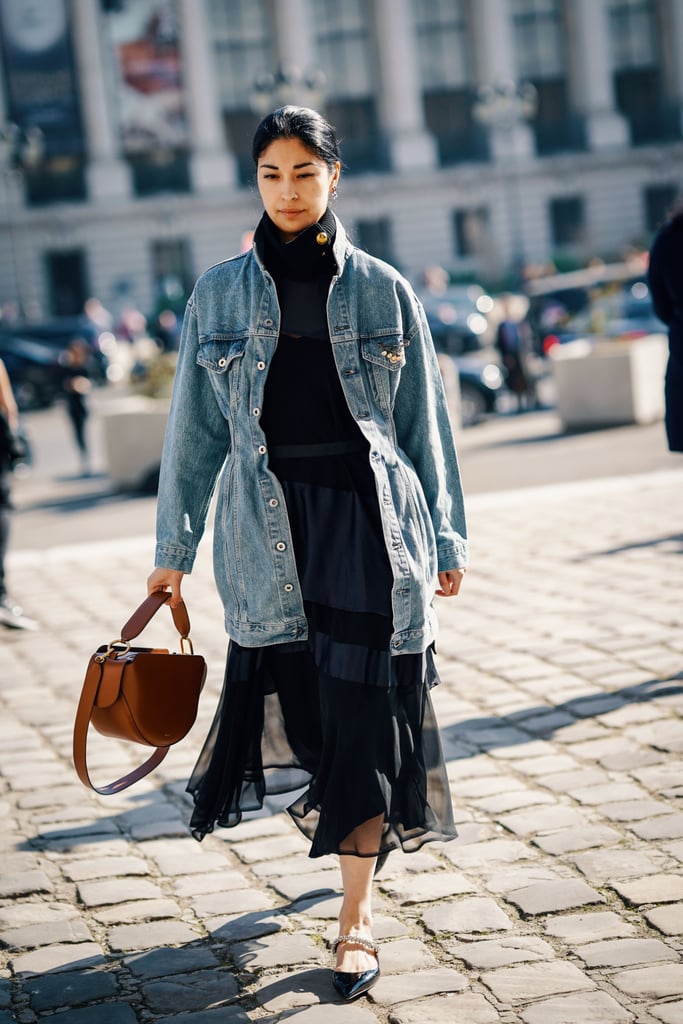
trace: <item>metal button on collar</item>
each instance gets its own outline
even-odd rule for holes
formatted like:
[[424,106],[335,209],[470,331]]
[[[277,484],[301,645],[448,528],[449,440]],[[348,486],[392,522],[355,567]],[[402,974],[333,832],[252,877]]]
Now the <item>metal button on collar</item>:
[[289,593],[290,592],[294,589],[292,583],[288,583],[284,585],[284,590]]
[[261,444],[258,448],[258,452],[261,454],[266,454],[267,450],[266,446]]
[[257,369],[261,371],[265,369],[266,365],[267,364],[263,361],[259,361],[257,364]]
[[279,551],[283,551],[286,550],[286,544],[283,542],[278,542],[276,545],[276,549]]
[[279,503],[278,499],[274,498],[273,498],[269,500],[269,506],[273,508],[278,507]]

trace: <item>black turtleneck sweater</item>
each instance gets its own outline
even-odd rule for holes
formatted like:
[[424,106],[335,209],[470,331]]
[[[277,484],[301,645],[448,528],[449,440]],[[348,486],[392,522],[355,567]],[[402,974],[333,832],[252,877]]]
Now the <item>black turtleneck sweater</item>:
[[332,249],[336,224],[330,210],[320,220],[287,243],[283,242],[277,229],[265,213],[255,232],[255,245],[276,286],[281,313],[280,337],[268,371],[261,422],[269,445],[322,443],[359,439],[360,432],[348,409],[334,361],[327,322],[326,304],[330,285],[336,266]]

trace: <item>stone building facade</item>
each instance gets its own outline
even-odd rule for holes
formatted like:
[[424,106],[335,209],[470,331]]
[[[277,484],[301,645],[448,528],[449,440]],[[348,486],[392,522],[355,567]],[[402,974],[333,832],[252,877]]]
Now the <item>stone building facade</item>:
[[[36,125],[45,131],[43,151],[32,163],[18,144],[4,154],[0,200],[0,303],[17,302],[26,313],[73,313],[92,294],[114,309],[130,303],[147,312],[179,299],[202,269],[239,250],[260,213],[249,158],[250,138],[262,112],[288,100],[319,106],[340,131],[346,167],[336,208],[358,245],[393,262],[414,279],[431,263],[485,282],[500,280],[516,265],[616,257],[631,245],[644,245],[683,185],[683,0],[331,0],[6,0],[2,0],[2,108],[23,134]],[[40,31],[47,4],[58,20]]]

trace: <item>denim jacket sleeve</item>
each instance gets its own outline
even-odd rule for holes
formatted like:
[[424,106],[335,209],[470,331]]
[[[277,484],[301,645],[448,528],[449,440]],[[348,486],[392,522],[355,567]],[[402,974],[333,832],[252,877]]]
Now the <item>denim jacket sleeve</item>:
[[420,480],[431,516],[437,544],[438,571],[466,567],[468,561],[464,502],[459,468],[442,378],[430,332],[423,309],[416,297],[412,296],[408,333],[406,337],[406,364],[402,371],[394,409],[394,420],[398,444],[410,459]]
[[192,570],[199,542],[204,531],[212,495],[230,446],[229,424],[219,410],[208,374],[197,362],[199,338],[193,295],[188,302],[184,319],[175,378],[162,456],[157,507],[157,532],[156,565],[188,573]]

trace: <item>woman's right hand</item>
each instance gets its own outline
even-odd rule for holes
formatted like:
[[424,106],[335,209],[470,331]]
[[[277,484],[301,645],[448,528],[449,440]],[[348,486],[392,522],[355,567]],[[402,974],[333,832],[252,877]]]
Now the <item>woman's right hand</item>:
[[147,583],[147,591],[148,595],[157,591],[170,591],[171,597],[168,603],[171,608],[176,607],[181,600],[181,585],[183,574],[181,571],[157,567],[153,571],[148,578]]

